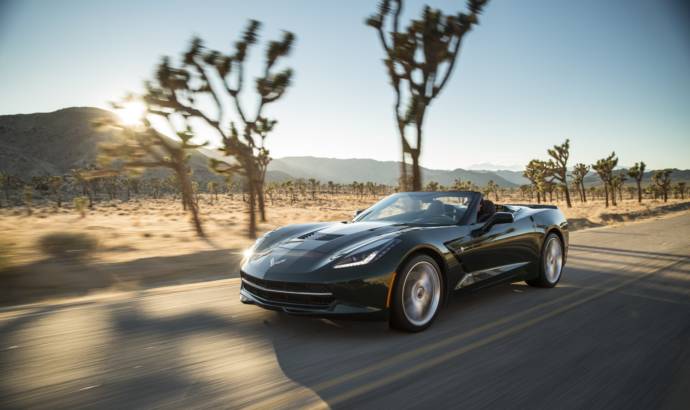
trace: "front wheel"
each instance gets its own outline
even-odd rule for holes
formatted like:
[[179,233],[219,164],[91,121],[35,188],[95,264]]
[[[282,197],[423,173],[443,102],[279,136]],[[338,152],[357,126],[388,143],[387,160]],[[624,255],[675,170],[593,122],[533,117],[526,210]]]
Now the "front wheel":
[[442,293],[442,280],[440,270],[434,259],[425,255],[420,255],[411,259],[401,270],[394,285],[390,321],[391,327],[412,332],[417,332],[428,328],[437,315],[441,303]]
[[562,271],[564,258],[563,245],[558,235],[550,233],[547,237],[544,243],[541,254],[538,279],[532,280],[526,280],[527,284],[531,286],[550,288],[554,287],[560,280]]

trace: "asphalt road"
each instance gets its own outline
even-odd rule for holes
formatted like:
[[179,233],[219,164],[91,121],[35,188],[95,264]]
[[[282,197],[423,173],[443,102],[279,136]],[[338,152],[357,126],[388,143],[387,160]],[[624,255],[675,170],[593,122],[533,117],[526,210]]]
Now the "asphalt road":
[[0,408],[259,408],[308,407],[363,408],[588,408],[690,408],[690,215],[572,233],[569,259],[562,282],[554,289],[533,289],[521,283],[501,286],[468,295],[456,295],[431,328],[417,335],[390,331],[385,323],[325,320],[291,317],[238,303],[238,280],[234,279],[89,299],[65,305],[0,310]]

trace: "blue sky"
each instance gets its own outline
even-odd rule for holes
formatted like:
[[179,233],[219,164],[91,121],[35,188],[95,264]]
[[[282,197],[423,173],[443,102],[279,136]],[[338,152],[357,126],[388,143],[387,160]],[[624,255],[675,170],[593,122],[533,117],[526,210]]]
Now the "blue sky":
[[[523,164],[533,157],[544,157],[547,147],[570,137],[573,162],[592,162],[615,150],[624,166],[643,159],[653,168],[667,167],[690,168],[690,19],[687,1],[640,0],[578,1],[556,0],[492,0],[487,7],[478,26],[466,36],[459,63],[445,91],[433,102],[426,120],[422,165],[450,170],[487,162],[503,165]],[[281,29],[291,30],[298,36],[294,52],[286,62],[296,71],[295,82],[285,97],[266,112],[280,121],[268,144],[274,157],[301,155],[398,160],[399,144],[392,113],[393,93],[381,62],[383,54],[373,30],[362,23],[377,7],[374,1],[78,1],[0,1],[0,114],[50,111],[69,106],[105,106],[128,91],[138,91],[163,54],[178,56],[194,33],[203,37],[212,48],[228,50],[250,17],[264,22],[260,40],[278,39]],[[406,18],[418,15],[425,3],[452,13],[465,7],[462,1],[406,2]],[[249,72],[256,72],[263,55],[263,43],[253,53]]]

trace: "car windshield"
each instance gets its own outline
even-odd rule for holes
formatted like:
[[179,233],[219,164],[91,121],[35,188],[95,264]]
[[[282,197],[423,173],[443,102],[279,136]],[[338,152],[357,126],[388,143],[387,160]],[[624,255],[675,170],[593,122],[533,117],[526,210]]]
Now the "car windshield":
[[407,192],[390,195],[358,215],[352,222],[364,222],[383,221],[404,224],[427,225],[450,225],[457,224],[465,213],[469,204],[470,195],[466,193],[454,192]]

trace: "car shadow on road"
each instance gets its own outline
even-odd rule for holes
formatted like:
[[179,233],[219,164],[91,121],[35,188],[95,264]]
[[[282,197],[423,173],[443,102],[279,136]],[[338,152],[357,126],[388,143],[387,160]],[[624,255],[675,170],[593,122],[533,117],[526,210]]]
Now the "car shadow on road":
[[[21,363],[19,350],[0,350],[0,365],[6,376],[0,382],[0,401],[19,407],[50,405],[54,407],[241,407],[250,403],[242,400],[252,399],[259,403],[285,393],[290,399],[293,390],[284,388],[286,379],[291,386],[311,392],[329,405],[343,405],[335,399],[341,394],[350,393],[379,377],[388,375],[419,362],[424,356],[434,356],[470,345],[462,336],[476,331],[471,340],[481,340],[508,328],[519,325],[548,311],[546,304],[561,306],[601,291],[597,286],[608,279],[623,280],[622,273],[567,267],[562,284],[552,289],[531,288],[520,282],[500,285],[473,293],[455,293],[432,327],[421,333],[411,334],[389,330],[386,322],[335,320],[289,316],[237,303],[235,293],[215,304],[213,311],[204,303],[186,306],[182,296],[169,296],[175,305],[168,307],[135,298],[101,307],[108,340],[98,347],[99,360],[74,364],[92,367],[89,379],[68,379],[69,369],[47,369],[65,372],[65,382],[19,393],[10,388],[13,373],[52,365],[46,358],[22,356],[21,360],[34,360],[29,363]],[[22,344],[20,333],[33,327],[36,319],[56,313],[45,309],[7,321],[0,326],[0,348]],[[471,375],[457,368],[455,375],[457,386],[472,384]],[[664,278],[665,284],[671,286],[688,286],[682,279]],[[57,343],[56,338],[44,338],[43,343]],[[70,350],[78,347],[66,345],[62,349]],[[385,365],[397,357],[396,365]],[[429,349],[422,355],[416,356],[421,349]],[[94,337],[86,332],[82,338]],[[195,295],[184,295],[194,301]],[[199,257],[211,257],[203,252]]]

